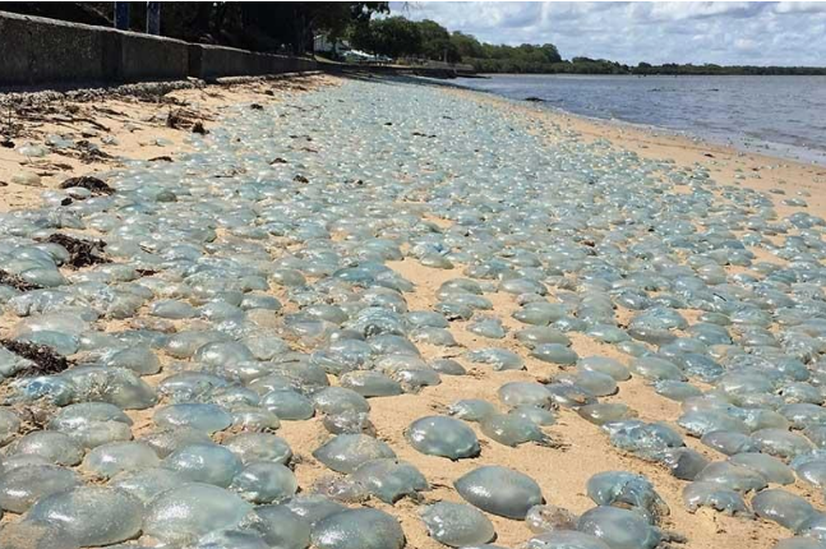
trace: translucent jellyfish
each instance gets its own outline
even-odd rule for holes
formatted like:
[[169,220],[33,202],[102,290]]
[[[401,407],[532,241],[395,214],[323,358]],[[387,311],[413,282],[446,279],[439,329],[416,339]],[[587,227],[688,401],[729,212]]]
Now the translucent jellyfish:
[[647,379],[655,381],[670,380],[681,381],[685,381],[685,376],[678,366],[664,359],[653,357],[639,357],[630,364],[630,368],[633,373]]
[[160,461],[155,452],[149,445],[139,442],[115,442],[99,446],[89,452],[84,459],[82,465],[83,469],[103,478],[110,478],[119,472],[157,466]]
[[101,402],[86,402],[69,405],[63,408],[49,421],[49,428],[66,434],[86,448],[94,448],[103,444],[132,439],[131,425],[133,421],[119,408],[112,404]]
[[405,544],[405,538],[401,527],[395,518],[379,510],[364,508],[358,509],[349,509],[329,516],[316,522],[313,526],[311,532],[311,538],[313,546],[319,549],[401,549]]
[[535,505],[543,503],[543,499],[540,487],[535,481],[528,476],[515,470],[499,466],[482,466],[467,473],[454,482],[454,486],[461,496],[469,503],[484,511],[509,518],[524,520],[529,509]]
[[687,431],[691,435],[699,437],[711,432],[718,431],[723,431],[748,434],[750,431],[743,421],[719,411],[713,410],[701,410],[687,412],[678,418],[677,423]]
[[700,507],[706,506],[729,515],[752,516],[741,494],[718,483],[710,482],[695,481],[687,485],[683,491],[683,500],[688,510],[693,513]]
[[661,517],[668,515],[670,511],[667,505],[657,493],[649,480],[641,475],[620,471],[609,471],[594,475],[587,481],[587,495],[599,506],[613,506],[637,509],[646,516],[652,517],[655,522]]
[[[309,546],[311,525],[320,519],[345,509],[341,505],[329,500],[310,506],[308,502],[314,502],[315,498],[324,499],[317,496],[307,496],[303,498],[299,497],[289,500],[290,504],[274,505],[262,505],[255,508],[245,519],[242,526],[261,535],[268,547],[272,547],[289,549],[298,548],[304,549]],[[310,509],[316,511],[317,515],[308,514]],[[323,513],[318,512],[323,509]]]
[[530,354],[535,358],[544,362],[562,365],[571,365],[575,364],[579,358],[575,351],[564,345],[556,343],[543,343],[534,347]]
[[612,422],[629,419],[636,417],[637,413],[624,403],[597,403],[583,406],[576,411],[581,417],[596,425],[602,425],[608,422]]
[[533,506],[528,512],[525,519],[527,525],[533,533],[539,533],[570,530],[575,530],[578,517],[569,510],[549,504]]
[[365,398],[351,389],[340,387],[329,387],[313,394],[312,399],[317,411],[330,415],[337,415],[345,411],[370,412],[370,406]]
[[661,462],[667,466],[673,476],[682,480],[694,480],[701,471],[708,465],[709,461],[701,454],[695,450],[683,447],[684,448],[674,448],[665,450],[660,456]]
[[646,459],[659,460],[670,449],[683,447],[684,443],[680,435],[672,429],[666,425],[658,423],[649,424],[636,420],[623,420],[623,421],[605,423],[602,428],[610,434],[610,441],[612,445]]
[[460,421],[449,417],[439,416],[428,416],[414,421],[406,430],[405,435],[409,443],[417,450],[425,454],[440,456],[454,460],[474,457],[480,454],[480,448],[478,440],[474,431]]
[[154,499],[147,508],[143,526],[143,533],[165,542],[175,544],[189,543],[214,530],[236,527],[253,507],[232,492],[216,486],[198,483],[189,483],[164,492]]
[[532,422],[540,426],[546,426],[556,424],[556,417],[552,411],[528,405],[522,405],[509,411],[508,414],[513,415]]
[[191,444],[212,442],[210,436],[205,432],[187,427],[181,427],[179,428],[163,429],[145,434],[140,440],[153,448],[158,457],[162,459],[178,449]]
[[790,468],[778,459],[765,454],[747,452],[733,455],[729,459],[730,462],[756,471],[766,478],[768,482],[776,484],[786,485],[794,483],[794,474]]
[[630,379],[630,373],[627,368],[618,361],[607,357],[592,356],[581,358],[577,364],[577,369],[581,371],[593,371],[609,375],[617,381],[625,381]]
[[158,495],[163,492],[182,485],[189,482],[177,472],[159,467],[152,467],[143,469],[123,472],[118,474],[109,481],[109,486],[123,490],[138,499],[146,505]]
[[311,400],[299,392],[292,389],[281,389],[266,393],[261,399],[261,406],[272,412],[281,420],[303,420],[311,418],[315,412],[313,404]]
[[767,486],[767,480],[758,472],[752,469],[734,464],[729,462],[721,461],[711,463],[702,470],[696,478],[697,481],[715,483],[732,490],[743,493],[751,491],[759,491],[763,489]]
[[38,500],[48,495],[70,489],[82,483],[81,479],[74,471],[53,465],[28,465],[5,472],[0,478],[0,506],[4,510],[19,513],[23,513]]
[[712,431],[704,434],[701,438],[701,442],[705,445],[729,456],[744,452],[756,451],[757,447],[753,440],[747,435],[739,432],[721,431]]
[[167,406],[156,411],[153,417],[156,424],[163,428],[188,427],[209,433],[224,430],[232,424],[232,416],[224,409],[213,404],[195,403],[182,403]]
[[353,472],[358,466],[370,460],[382,458],[396,458],[395,452],[384,442],[363,434],[342,434],[334,437],[313,452],[313,456],[319,461],[334,471],[345,473]]
[[366,462],[358,467],[348,478],[365,488],[368,493],[387,503],[393,504],[404,496],[416,496],[418,492],[428,490],[429,486],[425,477],[416,467],[409,463],[392,459],[379,459]]
[[751,435],[757,446],[761,452],[783,459],[789,459],[813,449],[814,447],[805,437],[788,431],[784,429],[768,428],[756,431]]
[[287,464],[292,457],[292,450],[285,440],[275,435],[268,433],[256,433],[246,432],[230,437],[223,442],[223,446],[230,450],[242,460],[244,464],[256,461],[268,461],[283,464]]
[[326,430],[334,435],[341,434],[366,434],[372,437],[376,435],[375,429],[367,413],[354,411],[345,411],[335,415],[330,415],[324,416],[322,422]]
[[487,416],[480,421],[480,428],[485,435],[499,443],[508,446],[515,447],[526,442],[534,442],[543,445],[551,445],[552,443],[549,437],[542,431],[538,425],[529,419],[512,414],[492,414]]
[[489,365],[496,371],[507,370],[520,370],[524,369],[524,361],[516,353],[503,349],[487,348],[468,352],[465,356],[467,360],[473,363],[479,363]]
[[92,546],[109,545],[132,538],[141,531],[144,510],[140,501],[120,490],[108,487],[88,486],[79,486],[69,490],[56,493],[40,499],[32,506],[26,516],[28,520],[51,522],[58,525],[82,546]]
[[550,408],[552,405],[551,396],[542,384],[534,382],[526,382],[518,381],[504,384],[498,389],[497,394],[499,398],[504,404],[510,408],[514,408],[523,405],[528,405],[545,408]]
[[178,473],[190,481],[225,487],[229,486],[233,479],[242,469],[242,460],[228,448],[214,443],[206,443],[204,444],[193,444],[181,448],[172,453],[163,460],[163,466]]
[[790,530],[796,531],[815,514],[815,510],[810,503],[801,497],[780,489],[769,489],[758,493],[751,502],[754,511],[757,516],[764,519],[773,521]]
[[367,398],[371,397],[392,396],[402,394],[403,390],[399,383],[383,373],[371,371],[353,371],[345,374],[340,377],[340,382],[341,386],[352,390]]
[[67,435],[59,432],[47,431],[33,431],[18,440],[11,449],[10,455],[18,454],[38,456],[58,465],[72,466],[80,463],[83,456],[83,450],[80,445]]
[[452,403],[448,408],[448,413],[457,418],[465,421],[478,422],[486,416],[496,412],[495,406],[486,400],[476,399],[464,399]]
[[592,535],[600,539],[613,549],[654,549],[664,538],[657,528],[653,527],[639,514],[629,510],[612,507],[597,507],[588,511],[581,516],[577,524],[577,530],[583,533]]
[[487,543],[495,537],[495,533],[493,525],[487,517],[479,511],[469,505],[446,502],[441,502],[428,506],[421,512],[421,516],[431,537],[442,544],[452,547],[464,547],[472,545]]
[[293,496],[299,487],[294,474],[290,469],[279,463],[264,461],[247,463],[233,478],[229,489],[237,493],[247,501],[255,504],[278,503]]

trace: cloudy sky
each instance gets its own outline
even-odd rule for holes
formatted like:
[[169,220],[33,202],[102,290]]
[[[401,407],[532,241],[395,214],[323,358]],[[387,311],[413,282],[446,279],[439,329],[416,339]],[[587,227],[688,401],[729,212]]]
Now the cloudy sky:
[[770,65],[826,65],[826,2],[792,2],[770,3],[744,2],[604,2],[600,3],[502,2],[391,2],[391,12],[413,19],[433,19],[449,29],[467,32],[484,41],[510,44],[551,42],[555,44],[564,58],[579,56],[610,59],[630,64],[646,61],[652,63],[675,62]]

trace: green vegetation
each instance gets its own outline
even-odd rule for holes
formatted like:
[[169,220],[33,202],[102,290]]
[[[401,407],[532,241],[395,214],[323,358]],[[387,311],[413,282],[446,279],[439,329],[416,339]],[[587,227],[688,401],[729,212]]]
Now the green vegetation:
[[631,66],[608,60],[583,57],[575,57],[570,60],[563,60],[556,47],[551,43],[541,45],[525,44],[517,46],[495,45],[482,42],[471,35],[456,31],[452,33],[434,21],[426,20],[417,22],[398,16],[393,17],[362,19],[353,23],[345,35],[353,47],[375,54],[396,58],[403,57],[471,64],[478,73],[595,74],[674,75],[794,75],[826,75],[826,67],[778,67],[675,64],[652,65],[647,63]]

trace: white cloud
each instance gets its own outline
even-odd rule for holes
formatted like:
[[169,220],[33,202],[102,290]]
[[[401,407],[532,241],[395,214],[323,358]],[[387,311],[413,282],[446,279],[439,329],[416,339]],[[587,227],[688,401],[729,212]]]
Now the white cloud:
[[826,65],[826,2],[788,2],[770,3],[748,2],[597,2],[593,3],[551,2],[429,2],[401,3],[391,2],[391,10],[413,19],[432,19],[451,29],[470,33],[487,42],[512,44],[553,42],[565,58],[582,56],[607,58],[630,64],[646,61],[656,63],[666,62],[735,64]]

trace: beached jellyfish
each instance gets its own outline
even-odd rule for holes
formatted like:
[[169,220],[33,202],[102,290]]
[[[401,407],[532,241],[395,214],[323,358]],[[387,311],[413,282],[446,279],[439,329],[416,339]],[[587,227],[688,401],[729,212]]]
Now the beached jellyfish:
[[185,446],[173,452],[162,461],[164,467],[177,472],[190,481],[225,487],[229,486],[233,479],[242,469],[242,460],[228,448],[214,443],[200,443]]
[[610,376],[617,381],[625,381],[630,379],[630,373],[627,368],[618,361],[611,358],[598,356],[582,357],[577,363],[577,370],[584,371],[593,371],[605,374]]
[[395,518],[379,510],[364,508],[358,509],[349,509],[329,516],[316,522],[312,527],[311,538],[313,546],[319,549],[401,549],[405,544],[405,538],[401,527]]
[[416,496],[418,492],[428,490],[429,486],[425,477],[417,468],[410,463],[393,459],[378,459],[364,462],[349,476],[350,480],[364,487],[368,493],[387,503],[394,503],[405,496]]
[[529,349],[533,349],[537,346],[543,344],[551,344],[553,343],[568,346],[572,343],[567,335],[556,329],[548,326],[529,326],[515,333],[516,338]]
[[631,372],[644,378],[654,381],[672,380],[677,381],[686,381],[686,376],[678,366],[667,360],[651,356],[647,356],[638,358],[631,362],[630,367]]
[[606,423],[602,427],[610,436],[611,444],[623,450],[631,452],[640,457],[651,460],[659,461],[667,450],[685,446],[681,436],[667,425],[659,423],[648,424],[634,419]]
[[341,386],[353,390],[366,398],[373,397],[400,395],[403,391],[401,385],[390,377],[382,373],[373,371],[353,371],[345,374],[340,377],[340,382]]
[[814,449],[814,447],[808,439],[799,434],[790,432],[784,429],[772,428],[766,428],[754,432],[751,436],[755,442],[760,452],[765,453],[783,459],[789,459]]
[[529,509],[535,505],[543,503],[543,499],[540,487],[535,481],[528,476],[515,470],[499,466],[482,466],[473,470],[454,481],[455,488],[466,501],[484,511],[509,518],[524,520]]
[[701,442],[705,445],[729,456],[744,452],[750,452],[755,451],[757,447],[753,440],[747,435],[739,432],[721,431],[711,431],[705,433],[701,438]]
[[159,467],[152,467],[143,469],[121,472],[109,481],[109,486],[123,490],[139,500],[146,505],[159,494],[188,482],[185,478],[175,471]]
[[724,487],[738,492],[745,493],[752,491],[759,491],[767,486],[767,480],[759,472],[749,468],[725,461],[711,462],[697,475],[696,480],[702,482],[709,482],[718,484]]
[[695,481],[687,485],[683,490],[683,500],[689,512],[694,512],[701,507],[709,507],[727,515],[752,516],[741,494],[720,484],[712,482]]
[[160,462],[157,455],[150,445],[140,442],[115,442],[102,445],[95,448],[88,453],[81,464],[83,469],[99,477],[110,478],[120,472],[157,466]]
[[697,476],[709,463],[708,459],[695,450],[685,447],[665,449],[659,456],[659,460],[668,467],[672,475],[682,480],[694,480]]
[[70,489],[82,483],[81,479],[74,471],[54,465],[28,465],[5,472],[0,478],[0,507],[4,510],[19,513],[23,513],[38,500],[48,495]]
[[232,492],[216,486],[198,483],[189,483],[164,492],[154,499],[147,508],[143,526],[144,533],[167,543],[189,543],[214,530],[236,527],[253,507]]
[[552,400],[550,394],[542,384],[534,382],[515,381],[504,384],[497,390],[497,394],[502,403],[511,408],[515,408],[519,406],[528,405],[547,409],[552,407]]
[[299,487],[293,471],[281,464],[267,461],[258,461],[246,464],[232,479],[229,489],[237,493],[247,501],[255,504],[276,503],[293,496]]
[[152,447],[158,457],[162,459],[178,449],[191,444],[212,442],[210,436],[206,433],[202,431],[188,427],[177,427],[179,428],[162,429],[148,433],[138,440]]
[[68,490],[55,493],[40,499],[32,506],[26,516],[28,520],[51,522],[58,525],[82,546],[97,546],[114,544],[131,538],[141,531],[144,509],[140,501],[120,490],[108,487],[90,486],[78,486]]
[[493,525],[485,515],[470,505],[447,502],[439,502],[428,506],[421,512],[421,516],[431,537],[442,544],[452,547],[464,547],[472,545],[488,543],[496,536]]
[[501,321],[497,318],[493,317],[485,317],[477,316],[467,327],[468,331],[474,334],[488,338],[495,339],[501,339],[505,337],[507,332]]
[[336,436],[312,452],[312,456],[334,471],[345,473],[353,472],[360,465],[370,460],[382,458],[396,458],[395,452],[384,442],[364,434],[342,434]]
[[556,343],[543,343],[534,347],[531,351],[530,355],[535,358],[544,362],[562,365],[572,365],[577,363],[578,357],[577,353],[570,348],[564,345]]
[[501,414],[495,413],[484,417],[480,422],[480,428],[485,435],[499,443],[508,446],[515,447],[523,443],[532,442],[542,445],[549,446],[553,444],[551,440],[536,423],[527,418],[512,414]]
[[766,478],[769,483],[785,485],[794,483],[794,473],[788,466],[778,459],[762,453],[749,452],[735,454],[729,458],[730,462],[756,471]]
[[602,425],[609,422],[619,421],[633,418],[637,416],[637,413],[624,403],[597,403],[580,407],[577,412],[581,417],[596,425]]
[[71,466],[79,464],[83,456],[83,450],[80,445],[67,435],[63,433],[50,431],[34,431],[15,441],[10,450],[9,455],[20,455],[39,456],[50,462],[58,465]]
[[428,416],[414,421],[405,432],[406,439],[417,450],[425,454],[440,456],[454,460],[475,457],[480,453],[480,446],[475,433],[466,425],[460,421],[449,417],[439,416]]
[[540,504],[530,508],[526,516],[525,520],[528,527],[533,533],[539,533],[568,530],[575,530],[578,517],[569,510],[549,504]]
[[711,410],[689,411],[678,418],[677,423],[687,431],[690,435],[701,437],[708,433],[719,431],[747,434],[751,431],[749,429],[742,420],[731,416],[721,411]]
[[757,516],[764,519],[773,521],[790,530],[796,531],[815,514],[815,510],[810,503],[801,497],[780,489],[769,489],[758,493],[751,502],[754,511]]
[[346,411],[352,411],[368,413],[370,410],[370,406],[366,399],[361,395],[353,390],[342,387],[329,387],[313,394],[312,399],[317,411],[329,415],[337,415]]
[[545,386],[546,390],[550,393],[552,402],[556,406],[567,408],[576,408],[596,403],[598,398],[587,389],[576,384],[564,383],[552,383]]
[[[345,509],[340,504],[315,496],[307,496],[303,498],[300,496],[289,500],[289,504],[271,505],[261,505],[256,507],[244,519],[241,525],[245,529],[259,534],[268,546],[288,549],[309,547],[310,541],[310,535],[311,525],[321,518]],[[319,512],[317,516],[296,512],[297,510],[304,511],[310,509],[304,504],[317,501],[324,501],[311,508],[317,511],[324,509],[323,513]],[[296,505],[290,508],[290,504]]]
[[654,489],[653,484],[646,478],[641,475],[620,471],[609,471],[594,475],[587,481],[587,494],[597,505],[604,506],[608,505],[639,510],[644,516],[651,517],[655,523],[662,517],[669,514],[670,510],[665,502]]
[[629,510],[613,507],[596,507],[583,514],[579,519],[577,525],[577,531],[592,535],[600,539],[613,549],[653,549],[663,540],[663,536],[659,530],[651,525],[639,514]]
[[485,400],[477,399],[464,399],[452,403],[448,408],[448,413],[452,416],[465,421],[475,422],[479,422],[486,416],[497,412],[494,405]]
[[505,349],[487,348],[468,352],[464,357],[472,363],[479,363],[489,365],[496,371],[507,370],[520,370],[524,369],[524,361],[515,353]]
[[232,424],[232,416],[224,409],[213,404],[201,403],[182,403],[170,405],[159,409],[154,413],[153,418],[156,424],[162,428],[188,427],[208,433],[212,433],[226,429]]

